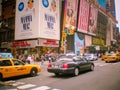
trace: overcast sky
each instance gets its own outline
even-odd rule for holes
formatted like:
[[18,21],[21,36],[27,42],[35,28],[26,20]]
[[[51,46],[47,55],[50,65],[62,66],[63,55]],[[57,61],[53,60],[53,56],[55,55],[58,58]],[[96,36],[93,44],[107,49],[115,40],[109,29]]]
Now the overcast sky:
[[116,18],[118,22],[117,26],[119,27],[119,32],[120,30],[120,0],[115,0],[116,6],[115,4],[116,8]]

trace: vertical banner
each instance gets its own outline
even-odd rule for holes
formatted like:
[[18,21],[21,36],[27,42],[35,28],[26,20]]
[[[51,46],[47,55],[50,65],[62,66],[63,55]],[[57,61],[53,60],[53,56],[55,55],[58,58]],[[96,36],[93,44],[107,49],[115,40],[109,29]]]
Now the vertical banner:
[[87,33],[88,29],[89,15],[89,10],[90,6],[88,2],[86,1],[88,0],[80,0],[80,5],[79,9],[80,7],[79,12],[78,26],[78,31],[80,32]]
[[96,30],[97,25],[97,21],[98,11],[95,7],[91,5],[90,10],[89,25],[89,29],[88,32],[93,33],[94,33],[95,28]]
[[87,46],[91,46],[92,44],[92,36],[85,35],[85,44],[86,48]]
[[117,40],[117,30],[115,26],[113,28],[113,39],[116,40]]
[[68,29],[72,29],[74,27],[75,28],[76,27],[77,17],[77,12],[78,4],[78,0],[66,0],[65,4],[66,2],[65,6],[66,4],[65,8],[66,6],[65,10],[66,8],[65,13],[65,19],[64,17],[65,21],[65,28]]
[[16,10],[15,25],[15,40],[29,39],[33,38],[37,38],[39,35],[39,26],[38,28],[39,24],[39,17],[38,13],[39,9],[39,0],[16,0]]
[[64,17],[62,30],[61,45],[62,47],[61,48],[63,49],[65,45],[66,41],[67,34],[68,35],[73,35],[76,28],[77,16],[78,2],[78,0],[65,0],[64,7],[64,16],[62,17]]
[[40,4],[40,10],[38,11],[40,16],[40,20],[39,18],[40,24],[39,23],[40,32],[40,37],[42,38],[51,39],[60,40],[60,16],[58,15],[60,15],[59,11],[60,13],[59,6],[59,0],[38,0],[41,1]]
[[112,26],[111,22],[112,24],[111,20],[108,19],[107,27],[106,38],[106,45],[110,46],[111,44],[111,24]]
[[75,54],[80,54],[80,52],[84,50],[84,43],[85,39],[84,41],[84,35],[82,34],[78,35],[76,32],[74,36],[75,38],[75,43],[74,41],[75,50]]

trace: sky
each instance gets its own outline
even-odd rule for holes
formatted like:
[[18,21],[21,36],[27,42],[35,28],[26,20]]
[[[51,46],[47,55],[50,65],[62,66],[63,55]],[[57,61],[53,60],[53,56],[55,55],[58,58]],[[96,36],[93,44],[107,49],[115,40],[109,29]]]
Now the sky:
[[117,26],[119,27],[119,32],[120,30],[120,0],[115,0],[115,4],[116,8],[115,6],[116,10],[116,18],[118,22]]

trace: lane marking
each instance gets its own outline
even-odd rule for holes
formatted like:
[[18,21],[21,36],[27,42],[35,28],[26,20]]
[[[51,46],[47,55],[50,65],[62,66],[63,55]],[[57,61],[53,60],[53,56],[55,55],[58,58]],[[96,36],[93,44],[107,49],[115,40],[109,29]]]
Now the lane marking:
[[51,89],[54,90],[62,90],[60,89]]
[[102,64],[98,66],[104,66],[109,64]]
[[43,86],[39,87],[31,89],[32,90],[45,90],[52,89],[50,87],[46,86]]
[[25,89],[37,86],[32,84],[27,84],[25,85],[19,86],[16,88],[21,89]]

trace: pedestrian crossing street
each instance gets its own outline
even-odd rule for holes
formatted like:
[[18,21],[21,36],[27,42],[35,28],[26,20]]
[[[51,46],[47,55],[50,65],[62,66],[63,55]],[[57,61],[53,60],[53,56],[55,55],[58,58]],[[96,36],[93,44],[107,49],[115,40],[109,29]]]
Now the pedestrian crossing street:
[[39,86],[32,84],[27,84],[23,82],[11,81],[6,81],[5,83],[10,85],[15,86],[19,89],[17,90],[62,90],[60,89],[54,88],[47,86]]

